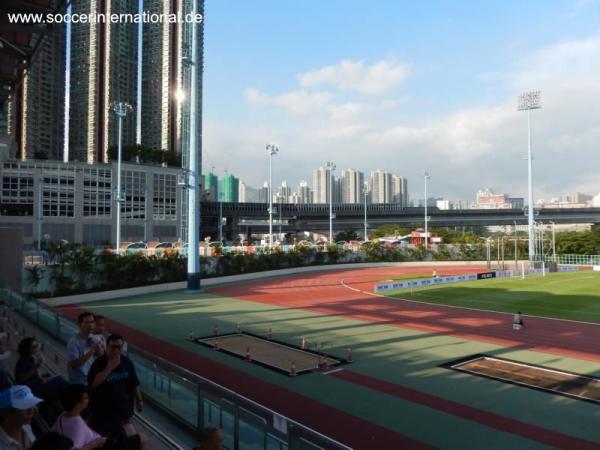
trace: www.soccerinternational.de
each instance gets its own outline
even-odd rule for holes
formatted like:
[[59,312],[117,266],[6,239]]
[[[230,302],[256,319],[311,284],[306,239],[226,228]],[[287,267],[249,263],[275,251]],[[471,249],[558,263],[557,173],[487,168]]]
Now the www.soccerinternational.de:
[[112,13],[108,14],[102,13],[67,13],[63,14],[59,13],[7,13],[9,23],[45,24],[66,23],[132,23],[136,24],[143,23],[201,23],[203,19],[202,14],[195,13],[179,14],[170,14],[145,12],[132,14],[128,13]]

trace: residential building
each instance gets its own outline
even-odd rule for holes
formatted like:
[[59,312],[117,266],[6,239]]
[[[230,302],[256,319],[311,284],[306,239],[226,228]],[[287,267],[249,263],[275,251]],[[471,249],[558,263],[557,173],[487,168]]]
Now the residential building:
[[371,173],[371,186],[372,196],[371,194],[372,203],[391,203],[392,199],[392,175],[382,170],[378,170]]
[[202,175],[202,184],[203,198],[207,201],[214,202],[218,200],[218,194],[219,190],[218,183],[219,181],[217,176],[211,172]]
[[238,196],[238,200],[240,203],[244,203],[248,201],[247,198],[247,191],[246,184],[242,181],[240,181],[239,184]]
[[269,185],[268,181],[263,182],[263,186],[259,189],[258,194],[258,202],[261,203],[269,203]]
[[305,204],[314,202],[313,196],[313,192],[306,181],[302,180],[299,185],[297,195],[298,193],[298,203]]
[[281,185],[278,187],[277,192],[273,199],[273,202],[280,203],[289,203],[292,192],[290,187],[287,185],[287,181],[283,181]]
[[[321,204],[330,202],[330,184],[332,181],[332,175],[331,170],[326,167],[320,167],[313,172],[313,181],[314,203],[321,203]],[[333,193],[333,184],[331,187],[331,193],[335,196]]]
[[408,206],[408,194],[407,179],[401,176],[396,175],[392,175],[391,202],[397,204],[404,206]]
[[[117,145],[117,120],[110,107],[116,102],[125,102],[133,107],[137,107],[137,62],[138,34],[137,23],[106,23],[99,21],[91,21],[84,23],[71,23],[71,53],[69,123],[69,160],[92,163],[109,161],[109,148]],[[71,4],[72,13],[81,15],[96,14],[136,14],[138,7],[138,0],[108,0],[101,2],[85,0],[73,0]],[[122,141],[124,145],[136,144],[136,114],[130,114],[123,122]]]
[[342,171],[340,179],[341,187],[341,203],[362,203],[362,193],[364,181],[364,173],[353,169],[348,169],[343,171]]
[[508,209],[512,208],[512,204],[509,200],[508,194],[496,194],[491,188],[486,188],[486,189],[478,191],[476,197],[476,201],[473,207],[477,209]]
[[238,202],[239,200],[238,193],[239,195],[239,179],[232,174],[226,173],[222,180],[222,196],[221,200],[225,202]]

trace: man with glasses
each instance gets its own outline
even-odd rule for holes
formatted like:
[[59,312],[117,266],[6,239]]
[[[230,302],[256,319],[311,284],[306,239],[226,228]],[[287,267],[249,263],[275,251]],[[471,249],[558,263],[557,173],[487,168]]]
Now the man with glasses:
[[101,349],[99,345],[93,342],[90,336],[94,328],[94,315],[90,312],[83,312],[78,316],[79,332],[68,341],[67,348],[68,369],[69,381],[72,384],[80,384],[87,385],[87,376],[90,368],[96,357],[101,356]]
[[108,435],[118,433],[124,430],[129,437],[136,433],[130,421],[134,413],[134,401],[137,412],[143,412],[143,401],[138,378],[132,361],[122,354],[124,340],[122,336],[117,334],[112,334],[107,339],[106,343],[107,347],[106,354],[95,360],[90,369],[88,376],[88,384],[90,388],[91,425],[98,433]]

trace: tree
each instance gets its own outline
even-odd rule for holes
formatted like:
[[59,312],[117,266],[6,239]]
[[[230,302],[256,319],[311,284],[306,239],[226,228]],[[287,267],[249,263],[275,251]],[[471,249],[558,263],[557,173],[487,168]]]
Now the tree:
[[345,230],[336,234],[334,239],[336,242],[341,241],[345,241],[358,240],[360,239],[358,235],[355,231],[351,230]]
[[376,228],[371,235],[371,239],[387,236],[404,236],[410,234],[410,230],[407,229],[394,224],[384,224]]

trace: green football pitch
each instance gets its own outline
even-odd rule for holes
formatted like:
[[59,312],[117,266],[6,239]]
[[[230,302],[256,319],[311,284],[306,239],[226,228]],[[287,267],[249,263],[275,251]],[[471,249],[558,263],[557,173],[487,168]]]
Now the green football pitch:
[[583,272],[548,273],[545,277],[540,275],[528,276],[524,279],[518,278],[500,278],[420,288],[415,288],[411,291],[407,289],[389,294],[388,296],[424,302],[512,313],[519,311],[527,315],[600,323],[600,273],[587,271]]

